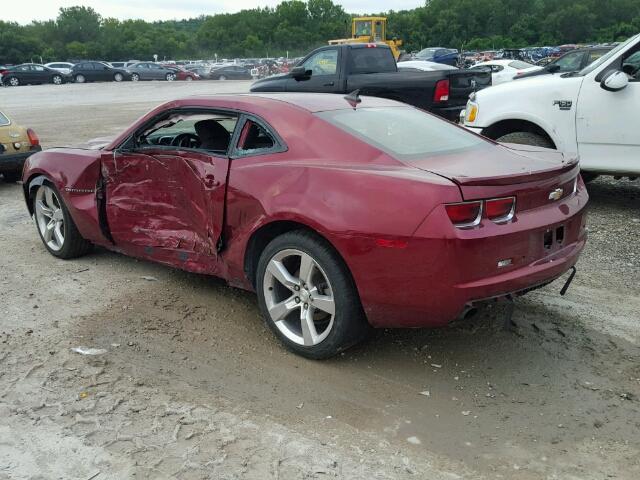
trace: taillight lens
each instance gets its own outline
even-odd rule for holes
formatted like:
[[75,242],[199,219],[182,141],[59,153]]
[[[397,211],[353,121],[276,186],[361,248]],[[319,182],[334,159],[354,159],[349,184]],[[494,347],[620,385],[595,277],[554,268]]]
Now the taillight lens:
[[464,202],[444,205],[447,213],[447,214],[454,225],[459,228],[467,228],[476,226],[480,223],[482,215],[482,201],[474,201],[470,202]]
[[515,197],[505,197],[507,198],[502,198],[486,200],[485,205],[486,217],[496,223],[502,223],[510,221],[512,219],[515,212]]
[[39,138],[35,132],[30,128],[28,129],[27,130],[27,135],[29,139],[31,146],[38,146],[40,143]]
[[448,79],[439,80],[436,84],[434,95],[434,102],[443,102],[449,100],[450,87],[450,83]]

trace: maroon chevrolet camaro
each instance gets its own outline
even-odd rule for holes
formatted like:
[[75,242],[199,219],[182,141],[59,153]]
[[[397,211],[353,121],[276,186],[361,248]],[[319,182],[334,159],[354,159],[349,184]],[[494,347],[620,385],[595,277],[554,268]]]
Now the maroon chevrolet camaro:
[[28,158],[23,175],[25,199],[47,251],[64,260],[84,254],[93,244],[194,272],[215,275],[240,288],[255,290],[267,324],[288,348],[309,358],[326,358],[356,343],[373,327],[440,327],[460,316],[477,302],[520,294],[553,281],[573,267],[586,243],[585,208],[588,198],[576,158],[567,158],[555,151],[527,146],[497,144],[408,105],[378,98],[362,97],[360,103],[338,95],[312,94],[198,96],[166,103],[151,111],[114,140],[81,148],[53,148]]

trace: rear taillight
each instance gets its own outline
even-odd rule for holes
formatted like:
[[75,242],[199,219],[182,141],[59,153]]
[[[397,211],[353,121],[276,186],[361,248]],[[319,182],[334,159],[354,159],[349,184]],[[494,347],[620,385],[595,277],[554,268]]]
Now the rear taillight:
[[38,146],[40,143],[39,139],[36,133],[30,128],[28,129],[27,130],[27,135],[29,139],[31,146]]
[[444,102],[449,100],[450,87],[450,83],[448,79],[439,80],[436,84],[434,95],[434,102]]
[[504,223],[509,221],[512,219],[515,212],[515,197],[505,197],[507,198],[502,198],[487,200],[485,202],[485,210],[487,218],[496,223]]
[[480,223],[482,216],[482,201],[474,201],[470,202],[464,202],[444,205],[447,213],[447,214],[454,225],[459,228],[468,228],[476,226]]

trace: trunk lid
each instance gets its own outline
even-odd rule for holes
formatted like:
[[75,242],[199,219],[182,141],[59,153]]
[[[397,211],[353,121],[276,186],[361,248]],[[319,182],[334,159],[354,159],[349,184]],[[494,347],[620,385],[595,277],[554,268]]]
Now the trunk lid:
[[[491,148],[478,148],[471,152],[405,161],[413,167],[439,175],[452,181],[458,185],[464,200],[471,200],[512,196],[516,196],[521,211],[549,204],[551,200],[558,200],[573,193],[574,183],[579,171],[578,159],[574,157],[567,158],[560,152],[544,148],[524,145],[506,144]],[[556,192],[554,197],[551,192]]]

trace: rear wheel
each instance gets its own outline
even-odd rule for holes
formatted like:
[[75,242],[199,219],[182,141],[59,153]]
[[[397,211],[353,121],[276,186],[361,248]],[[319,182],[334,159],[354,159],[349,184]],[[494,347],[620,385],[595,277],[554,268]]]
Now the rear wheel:
[[86,78],[85,76],[81,74],[77,74],[75,77],[75,82],[78,83],[84,83],[86,82]]
[[166,77],[166,81],[174,81],[176,79],[176,75],[172,73],[167,73],[165,79]]
[[58,75],[54,75],[52,78],[52,83],[56,85],[61,85],[63,82],[62,76]]
[[132,82],[133,81],[137,81],[136,82],[140,80],[140,78],[139,74],[135,73],[133,73],[131,77]]
[[187,76],[186,79],[186,81],[193,81],[193,77],[191,76]]
[[20,81],[18,78],[14,77],[10,77],[7,81],[7,83],[11,86],[18,86],[20,85]]
[[269,327],[286,347],[295,353],[311,359],[324,359],[335,355],[363,339],[370,327],[365,317],[355,285],[343,261],[330,245],[320,237],[305,231],[292,231],[278,237],[269,243],[261,255],[256,272],[256,286],[261,310]]
[[218,80],[222,81],[226,81],[227,79],[227,77],[223,75],[222,75],[218,77]]
[[59,258],[66,259],[76,258],[88,252],[92,246],[80,234],[57,190],[51,184],[44,184],[39,186],[33,199],[33,208],[37,229],[45,247],[51,254]]
[[513,132],[502,136],[495,139],[497,142],[506,143],[522,144],[554,149],[555,147],[550,139],[540,134],[526,131],[519,132]]
[[115,73],[114,76],[114,81],[119,82],[123,81],[124,76],[120,73]]

